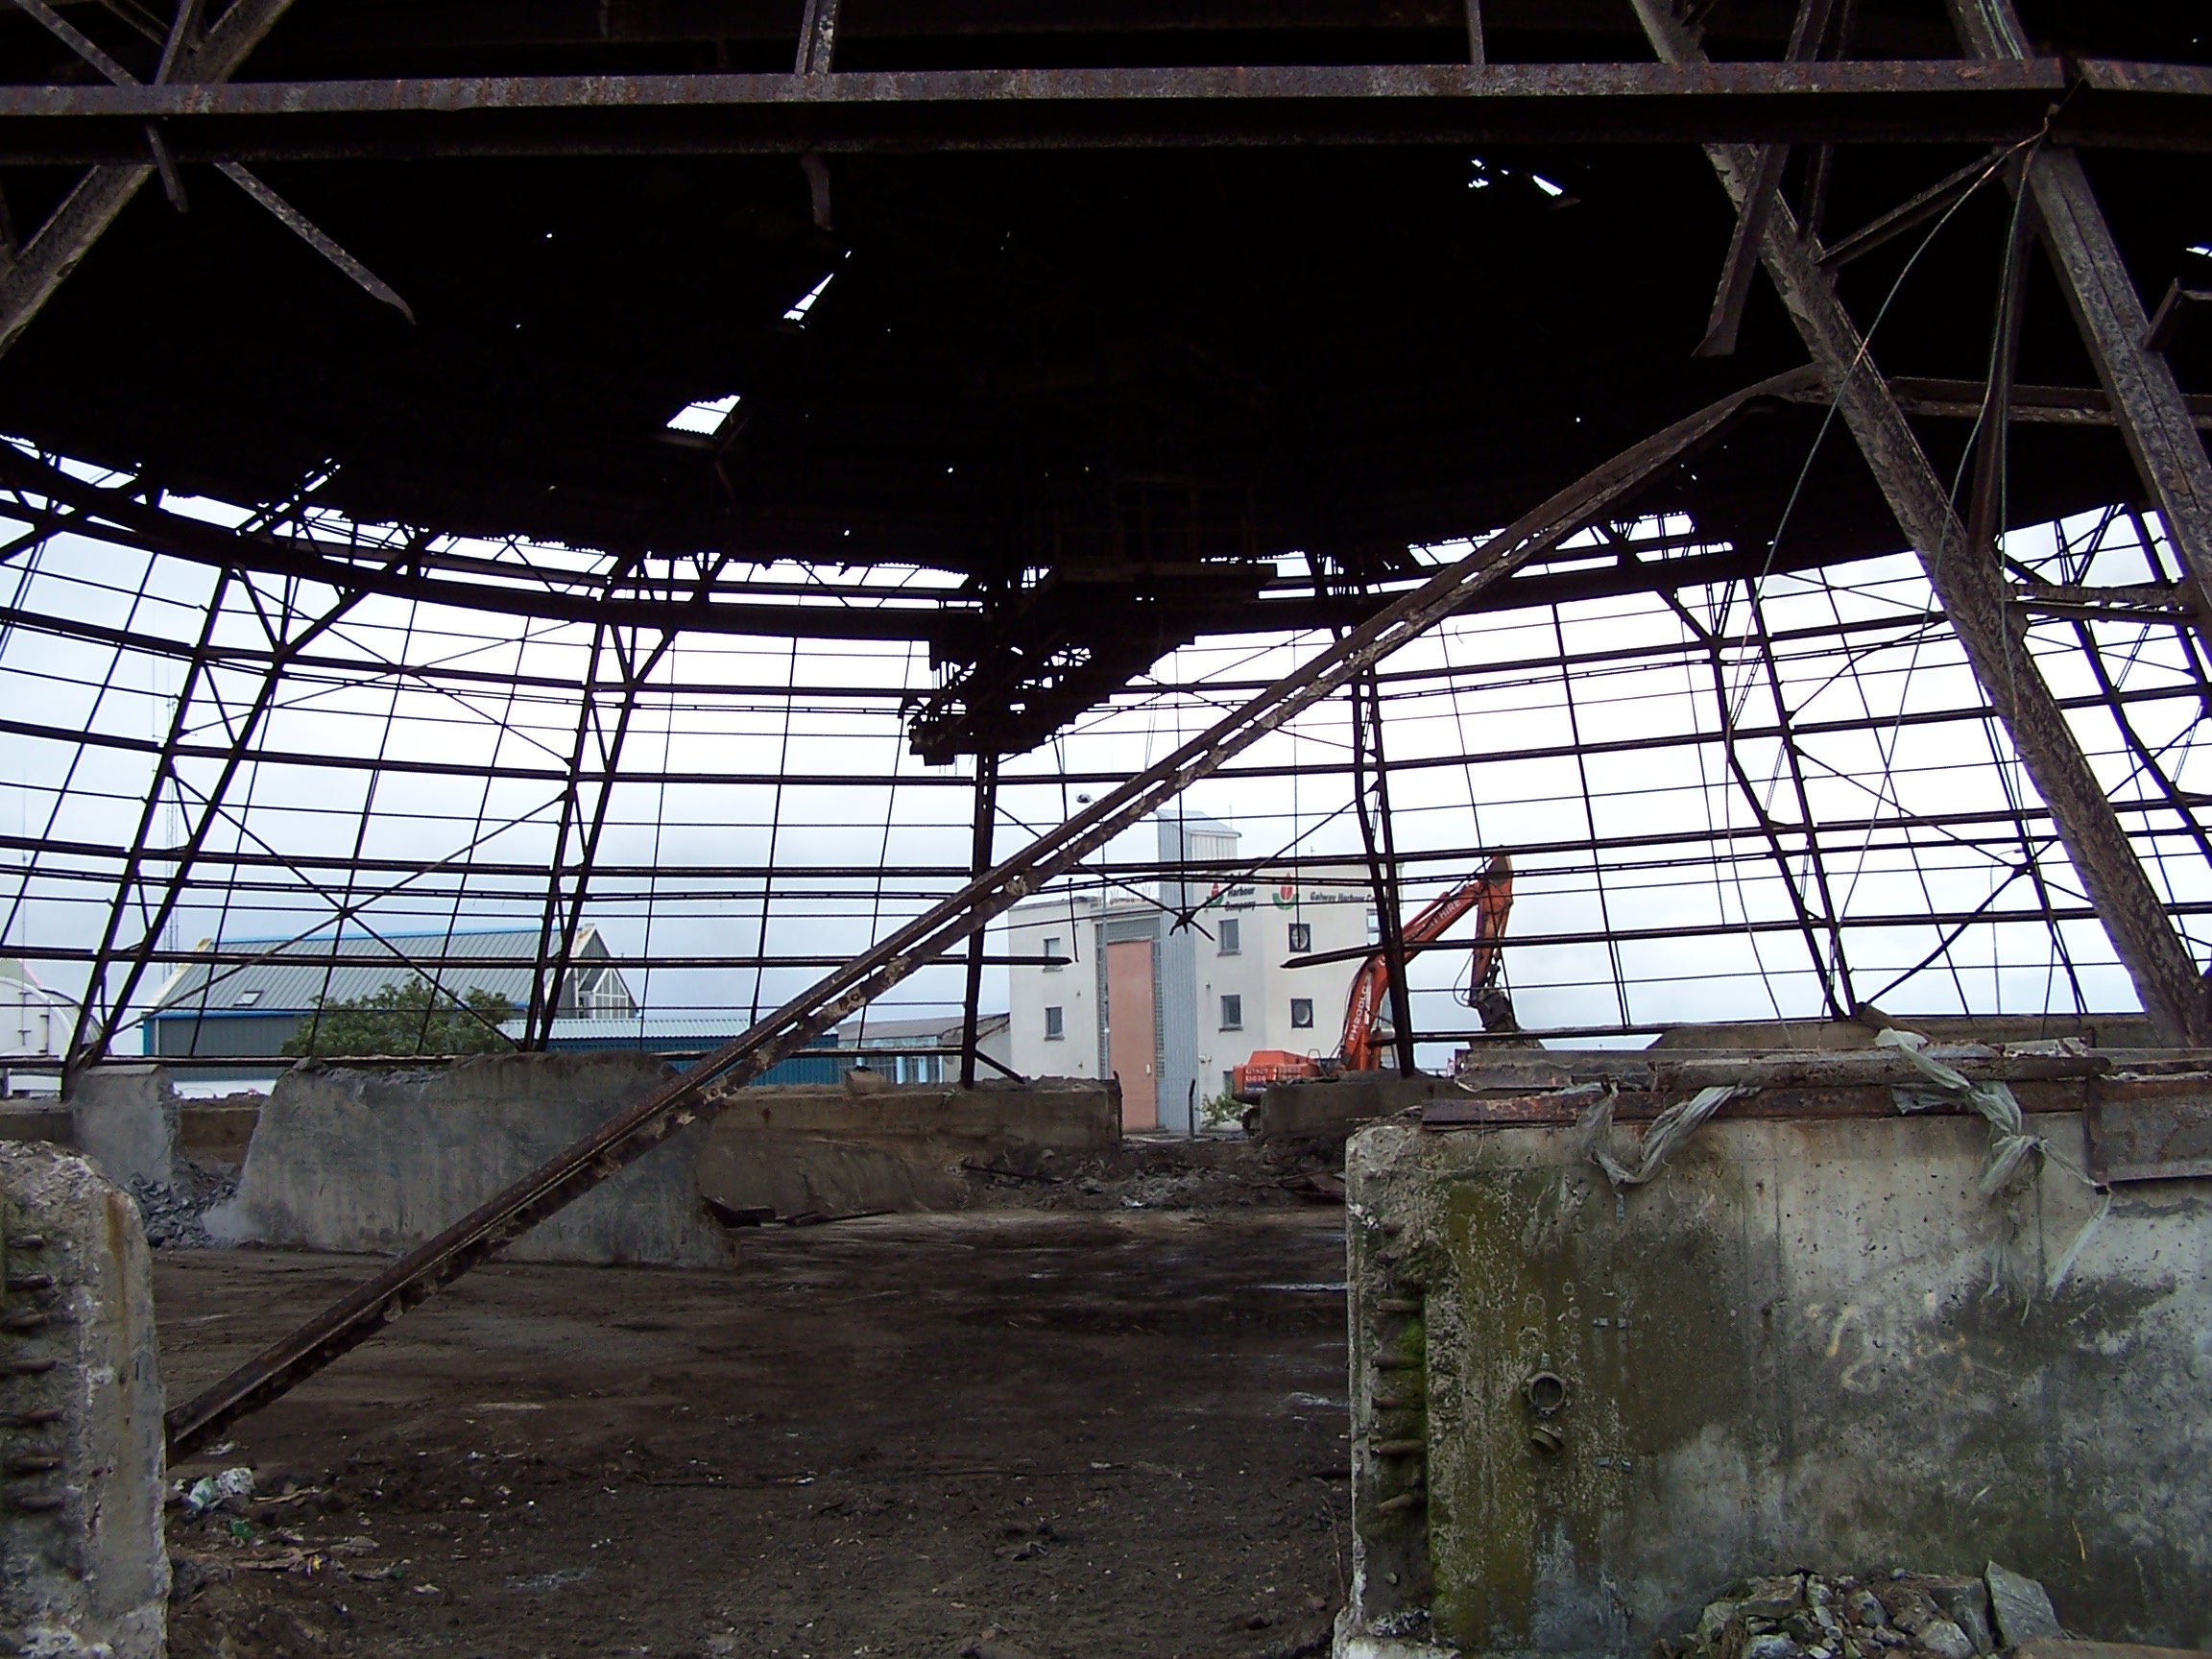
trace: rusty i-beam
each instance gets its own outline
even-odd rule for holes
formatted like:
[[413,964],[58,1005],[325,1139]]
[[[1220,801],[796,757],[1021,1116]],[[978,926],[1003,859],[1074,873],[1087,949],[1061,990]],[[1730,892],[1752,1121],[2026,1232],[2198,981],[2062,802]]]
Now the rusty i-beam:
[[752,1080],[923,967],[944,958],[997,917],[1305,709],[1331,695],[1624,498],[1663,469],[1706,442],[1749,403],[1800,391],[1816,376],[1807,368],[1740,390],[1622,453],[1532,510],[1160,761],[916,918],[584,1139],[420,1246],[166,1417],[171,1458],[188,1455],[236,1417],[276,1399],[544,1218],[575,1200],[711,1108],[705,1099],[709,1087],[731,1088]]
[[[106,162],[92,166],[26,243],[15,259],[0,271],[0,354],[7,351],[155,171],[156,151],[150,151],[145,161]],[[174,28],[164,47],[158,81],[204,84],[228,82],[290,8],[292,0],[236,0],[196,38],[194,31],[200,9],[194,0],[179,0]]]
[[[2197,435],[2195,417],[2165,355],[2152,342],[2150,316],[2101,209],[2080,156],[2068,148],[2043,144],[2029,156],[2024,182],[2037,228],[2134,464],[2178,554],[2200,633],[2212,638],[2212,461]],[[1950,0],[1955,26],[1969,53],[1993,62],[2027,59],[2024,35],[2010,0]]]
[[[1837,290],[1836,280],[1784,202],[1771,202],[1760,252],[1766,268],[1936,595],[1982,685],[2052,817],[2066,851],[2162,1042],[2194,1047],[2212,1041],[2199,973],[2026,644],[2023,621],[2008,604],[2006,584],[1994,559],[1982,557]],[[1633,0],[1653,48],[1667,63],[1704,64],[1698,32],[1676,17],[1667,0]],[[1757,153],[1746,145],[1712,144],[1705,147],[1723,185],[1742,212],[1758,175]],[[2194,428],[2184,423],[2179,436],[2195,446]]]

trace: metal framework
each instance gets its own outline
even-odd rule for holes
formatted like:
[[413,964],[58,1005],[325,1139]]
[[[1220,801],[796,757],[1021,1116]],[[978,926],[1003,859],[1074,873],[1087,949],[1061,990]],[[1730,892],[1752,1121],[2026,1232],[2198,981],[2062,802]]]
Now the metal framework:
[[[871,1006],[944,1013],[972,1085],[996,914],[1042,891],[1146,896],[1274,869],[1366,867],[1402,1070],[1465,1041],[1450,945],[1406,952],[1402,902],[1510,851],[1520,893],[1503,972],[1526,1025],[1620,1036],[1688,1019],[1836,1020],[1880,1010],[2143,1018],[2162,1042],[2212,1044],[2195,920],[2212,911],[2212,832],[2194,733],[2212,704],[2212,401],[2184,210],[2212,145],[2212,73],[2176,29],[2113,30],[2008,0],[1805,0],[1789,7],[1369,5],[1012,8],[983,36],[952,6],[548,6],[497,25],[512,73],[485,76],[466,9],[235,1],[215,16],[26,2],[0,19],[0,184],[32,231],[0,240],[0,684],[4,953],[82,993],[68,1073],[127,1050],[164,967],[204,967],[204,1014],[240,969],[278,953],[335,972],[349,939],[440,934],[441,991],[480,965],[461,936],[495,919],[536,932],[520,1046],[549,1044],[592,925],[657,1011],[743,1022],[744,1035],[175,1415],[180,1450],[283,1390],[766,1068]],[[1192,785],[1247,837],[1236,862],[1166,862],[1119,835]],[[264,208],[351,281],[323,288],[254,243]],[[149,325],[143,272],[160,269],[201,328]],[[627,227],[568,254],[571,198]]]

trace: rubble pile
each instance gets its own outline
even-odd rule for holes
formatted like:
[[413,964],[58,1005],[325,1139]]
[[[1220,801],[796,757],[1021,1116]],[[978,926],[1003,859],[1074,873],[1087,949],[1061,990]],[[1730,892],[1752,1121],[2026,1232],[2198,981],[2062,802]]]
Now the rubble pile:
[[216,1247],[203,1223],[206,1212],[235,1196],[238,1173],[237,1166],[180,1155],[176,1161],[176,1179],[168,1184],[134,1177],[127,1187],[140,1213],[149,1245],[156,1249],[204,1249]]
[[2045,1591],[2036,1582],[1993,1564],[1980,1576],[1922,1575],[1899,1569],[1871,1575],[1832,1577],[1809,1572],[1749,1580],[1706,1606],[1693,1632],[1658,1643],[1653,1659],[1879,1659],[1893,1652],[1900,1659],[1975,1659],[2031,1640],[2062,1635]]

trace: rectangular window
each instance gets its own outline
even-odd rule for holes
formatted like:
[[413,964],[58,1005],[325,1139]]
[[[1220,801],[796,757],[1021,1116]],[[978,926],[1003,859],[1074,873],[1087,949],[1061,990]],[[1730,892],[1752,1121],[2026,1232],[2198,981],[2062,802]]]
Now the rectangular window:
[[1238,919],[1225,918],[1218,923],[1218,955],[1235,955],[1240,953],[1240,925]]
[[1370,946],[1380,944],[1381,937],[1378,912],[1369,909],[1366,914],[1366,941]]
[[1305,923],[1293,923],[1288,925],[1288,950],[1294,953],[1306,953],[1311,951],[1311,926]]
[[241,991],[234,999],[233,1007],[250,1007],[258,1003],[263,992],[258,988]]
[[1064,1022],[1064,1010],[1062,1006],[1053,1005],[1045,1007],[1045,1040],[1063,1040],[1065,1035]]
[[1220,998],[1220,1028],[1224,1030],[1241,1029],[1241,995],[1222,995]]
[[1314,1025],[1313,1003],[1312,998],[1297,998],[1290,1000],[1290,1023],[1293,1028],[1306,1029],[1310,1028]]
[[[1048,957],[1058,957],[1062,955],[1061,943],[1059,936],[1047,936],[1044,938],[1042,954]],[[1059,972],[1060,968],[1056,963],[1046,966],[1046,972]]]

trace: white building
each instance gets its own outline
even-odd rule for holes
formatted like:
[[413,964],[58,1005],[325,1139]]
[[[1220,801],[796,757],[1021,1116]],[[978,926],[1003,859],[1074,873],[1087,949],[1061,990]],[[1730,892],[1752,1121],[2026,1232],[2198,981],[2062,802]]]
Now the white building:
[[26,1087],[49,1090],[59,1087],[52,1077],[9,1076],[9,1061],[59,1061],[72,1033],[77,1007],[67,998],[41,987],[28,964],[17,958],[0,957],[0,1094]]
[[[1120,1078],[1125,1127],[1189,1130],[1207,1100],[1229,1091],[1231,1070],[1261,1048],[1327,1057],[1338,1049],[1346,996],[1358,961],[1286,970],[1289,956],[1363,949],[1373,941],[1374,906],[1363,870],[1349,866],[1327,870],[1256,870],[1245,881],[1160,882],[1156,898],[1126,891],[1045,898],[1010,911],[1001,940],[1009,956],[1068,956],[1066,966],[1010,968],[1010,1064],[1022,1074]],[[1162,862],[1236,860],[1240,835],[1229,825],[1171,809],[1157,819]]]

